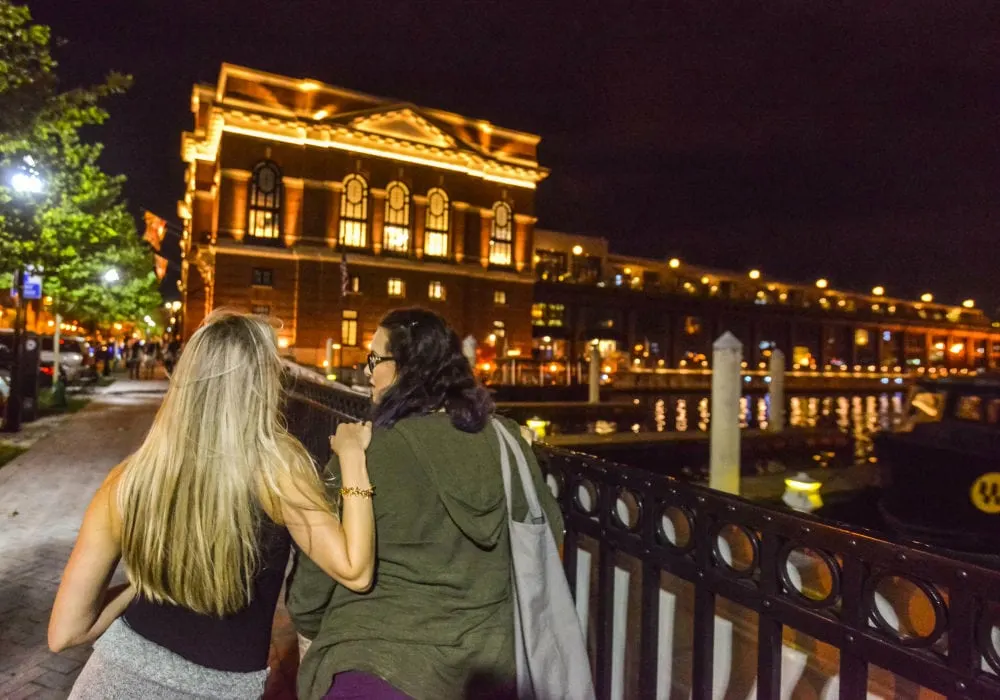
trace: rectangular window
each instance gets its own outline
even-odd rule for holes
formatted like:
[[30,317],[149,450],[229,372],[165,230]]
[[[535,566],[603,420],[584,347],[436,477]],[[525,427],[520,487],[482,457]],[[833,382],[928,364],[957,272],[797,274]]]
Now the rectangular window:
[[506,336],[505,322],[501,321],[494,321],[494,333],[498,338],[502,338]]
[[955,417],[960,420],[974,422],[982,422],[983,418],[982,401],[981,397],[972,395],[960,396],[956,404],[955,411]]
[[572,275],[576,282],[583,284],[596,284],[601,281],[602,273],[602,258],[594,256],[573,256],[572,263]]
[[566,254],[561,252],[543,249],[537,249],[534,258],[536,274],[536,278],[543,281],[563,281],[569,271],[568,267]]
[[405,297],[405,284],[402,279],[396,278],[390,278],[388,281],[388,295],[391,297]]
[[543,326],[560,327],[564,325],[565,321],[565,306],[560,304],[534,303],[531,310],[532,322],[533,326]]
[[344,310],[342,313],[341,344],[346,347],[353,347],[357,346],[358,332],[358,316],[357,311],[351,310]]
[[404,254],[408,252],[409,244],[409,229],[403,226],[399,226],[386,224],[384,228],[385,248],[389,252]]
[[266,305],[252,305],[251,312],[256,315],[266,316],[270,315],[270,306]]
[[506,292],[502,290],[494,290],[494,304],[500,306],[506,305],[507,301],[506,296]]
[[448,257],[448,234],[437,232],[427,232],[425,239],[425,255],[432,257]]
[[350,276],[349,285],[349,292],[356,294],[360,294],[360,276]]
[[340,236],[341,244],[345,246],[357,248],[365,247],[366,243],[366,222],[352,220],[342,219],[340,223]]
[[252,286],[273,287],[273,269],[267,268],[253,268],[252,273]]
[[429,285],[428,296],[431,299],[443,301],[446,299],[446,295],[445,288],[442,282],[438,281],[431,281]]

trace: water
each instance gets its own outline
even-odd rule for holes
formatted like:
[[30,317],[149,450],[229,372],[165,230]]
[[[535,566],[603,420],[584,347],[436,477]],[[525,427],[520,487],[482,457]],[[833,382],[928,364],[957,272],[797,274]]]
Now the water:
[[[873,437],[880,431],[895,429],[903,418],[905,398],[903,392],[887,392],[837,395],[788,395],[786,414],[789,427],[804,428],[834,428],[854,439],[853,463],[858,464],[875,460],[872,454]],[[710,424],[710,398],[706,395],[697,396],[670,395],[614,397],[615,401],[632,399],[639,409],[634,423],[597,421],[587,425],[586,431],[602,433],[631,431],[636,432],[694,431],[707,432]],[[752,429],[767,429],[772,414],[770,396],[766,394],[747,394],[740,398],[740,413],[741,427]]]

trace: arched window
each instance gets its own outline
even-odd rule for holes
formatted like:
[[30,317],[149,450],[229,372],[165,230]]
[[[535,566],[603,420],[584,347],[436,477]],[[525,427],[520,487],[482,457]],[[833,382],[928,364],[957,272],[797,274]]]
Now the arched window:
[[367,246],[368,183],[361,175],[353,174],[346,177],[343,183],[343,189],[341,203],[339,231],[339,243],[343,246],[361,248]]
[[384,242],[385,250],[389,252],[406,254],[409,250],[410,234],[410,191],[403,183],[396,181],[389,184],[386,189],[384,225]]
[[432,188],[427,195],[427,206],[425,220],[425,240],[424,249],[425,255],[433,257],[447,257],[449,253],[449,242],[450,208],[448,196],[445,191],[439,188]]
[[277,242],[281,241],[283,191],[281,171],[276,164],[270,161],[262,161],[255,166],[249,184],[247,231],[250,238],[264,241]]
[[493,207],[493,217],[490,241],[489,258],[490,264],[505,266],[510,266],[512,262],[513,234],[512,213],[510,206],[504,202],[496,202]]

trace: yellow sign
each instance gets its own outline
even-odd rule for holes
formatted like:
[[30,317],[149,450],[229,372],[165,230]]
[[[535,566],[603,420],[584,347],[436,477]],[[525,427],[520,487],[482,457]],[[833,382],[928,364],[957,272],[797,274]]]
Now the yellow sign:
[[996,472],[981,474],[973,484],[970,491],[970,500],[977,509],[988,514],[1000,514],[1000,473]]

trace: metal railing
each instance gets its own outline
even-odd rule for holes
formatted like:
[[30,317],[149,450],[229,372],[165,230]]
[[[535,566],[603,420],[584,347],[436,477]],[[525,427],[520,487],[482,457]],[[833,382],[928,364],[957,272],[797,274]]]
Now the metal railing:
[[[1000,698],[1000,571],[914,543],[895,542],[870,533],[845,529],[809,516],[773,509],[636,468],[541,445],[535,451],[565,514],[564,566],[590,643],[596,687],[600,698],[753,697],[774,699],[798,696],[794,688],[811,676],[812,697],[866,698],[869,692],[897,697],[927,696],[923,688],[949,697]],[[328,437],[341,420],[357,420],[368,408],[367,398],[299,379],[290,388],[286,414],[290,429],[322,465],[329,456]],[[755,645],[756,657],[741,687],[733,679],[736,667]],[[689,634],[690,649],[678,651],[672,637],[675,626]],[[677,614],[685,606],[677,581],[688,590],[689,621]],[[688,672],[677,673],[678,658],[689,664]]]

